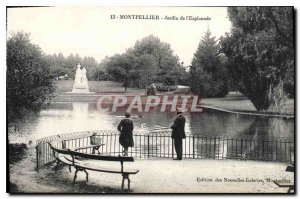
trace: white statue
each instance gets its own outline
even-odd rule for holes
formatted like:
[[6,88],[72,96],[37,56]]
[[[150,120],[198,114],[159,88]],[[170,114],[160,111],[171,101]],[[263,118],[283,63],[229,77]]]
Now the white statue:
[[86,70],[84,67],[81,69],[81,76],[80,77],[82,78],[80,79],[82,84],[87,84]]
[[78,63],[76,71],[74,83],[72,92],[79,93],[84,93],[89,92],[88,83],[86,75],[86,69],[83,67],[82,67],[80,63]]
[[80,62],[77,66],[75,77],[75,81],[74,84],[80,84],[81,80],[81,67]]

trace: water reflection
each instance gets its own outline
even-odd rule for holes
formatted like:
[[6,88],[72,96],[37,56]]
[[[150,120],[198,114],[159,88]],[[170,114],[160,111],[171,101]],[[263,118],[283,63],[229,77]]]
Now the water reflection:
[[[38,116],[31,118],[20,124],[19,132],[10,131],[9,136],[10,142],[18,141],[22,141],[26,142],[48,136],[53,135],[70,132],[107,129],[115,129],[124,114],[125,109],[121,109],[115,113],[102,113],[98,112],[95,103],[55,103],[49,108],[41,112]],[[294,119],[288,119],[248,116],[204,110],[204,112],[198,113],[186,113],[186,132],[195,135],[204,135],[215,136],[236,137],[247,136],[255,140],[257,136],[265,136],[270,138],[287,137],[294,137]],[[176,117],[176,113],[172,112],[160,112],[159,109],[144,113],[132,112],[132,118],[134,122],[135,130],[141,130],[141,125],[144,124],[148,127],[159,126],[169,128]],[[218,150],[223,152],[228,149],[222,143],[217,143],[217,148],[209,148],[209,143],[215,141],[205,140],[196,140],[197,150],[201,156],[202,150]],[[255,150],[255,147],[251,145],[251,149],[244,150],[246,151]],[[228,144],[232,141],[229,139]]]
[[74,128],[78,129],[80,131],[84,125],[88,123],[88,103],[75,103],[71,104],[73,105],[72,117],[73,123]]
[[[293,136],[287,136],[294,131],[294,127],[290,120],[286,120],[278,118],[271,118],[265,117],[263,118],[257,117],[248,125],[244,125],[245,129],[242,131],[238,130],[235,135],[227,135],[223,137],[217,136],[213,136],[205,137],[207,136],[195,137],[196,143],[195,152],[198,158],[228,159],[246,159],[250,160],[252,159],[259,160],[284,161],[289,162],[293,158],[291,157],[294,152],[294,147]],[[233,130],[229,127],[227,129]]]
[[190,118],[191,128],[196,130],[192,132],[195,134],[207,135],[228,136],[236,136],[243,135],[245,134],[245,130],[249,127],[255,118],[251,117],[243,116],[239,116],[239,118],[236,114],[232,114],[221,112],[212,112],[208,110],[204,110],[204,112],[200,113],[192,113],[190,114]]

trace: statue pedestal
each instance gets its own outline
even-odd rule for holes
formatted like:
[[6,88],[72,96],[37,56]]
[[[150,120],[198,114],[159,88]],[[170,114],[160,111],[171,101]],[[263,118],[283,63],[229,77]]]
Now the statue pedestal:
[[86,70],[83,66],[83,68],[81,68],[80,62],[77,66],[77,68],[74,83],[73,87],[72,92],[65,92],[68,93],[82,94],[82,93],[86,94],[95,93],[93,92],[89,92],[88,81],[86,75]]
[[94,92],[90,92],[89,89],[88,84],[86,83],[82,83],[80,84],[74,84],[73,87],[72,92],[67,92],[65,93],[72,94],[94,94]]
[[87,84],[74,84],[73,86],[72,93],[90,93],[89,90],[89,88]]

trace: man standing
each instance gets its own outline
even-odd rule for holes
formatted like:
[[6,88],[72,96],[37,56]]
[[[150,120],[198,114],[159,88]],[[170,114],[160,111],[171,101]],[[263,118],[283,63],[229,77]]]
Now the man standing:
[[118,131],[120,131],[119,143],[123,146],[124,150],[124,156],[128,156],[128,147],[133,147],[134,145],[133,136],[132,132],[134,127],[133,128],[133,123],[131,119],[130,118],[130,113],[126,112],[125,115],[126,118],[121,120],[118,126]]
[[185,139],[186,137],[184,127],[185,129],[185,119],[183,115],[182,116],[182,111],[179,109],[177,109],[177,117],[174,122],[172,126],[171,125],[172,133],[171,138],[174,139],[175,146],[175,150],[177,155],[177,158],[172,160],[182,160],[182,139]]

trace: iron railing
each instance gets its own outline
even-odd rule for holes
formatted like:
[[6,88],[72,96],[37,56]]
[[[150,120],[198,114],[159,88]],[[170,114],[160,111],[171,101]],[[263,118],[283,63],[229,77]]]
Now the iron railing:
[[[262,136],[248,137],[227,137],[217,136],[195,135],[188,134],[183,141],[183,158],[206,159],[229,159],[250,160],[271,161],[293,163],[294,161],[294,138],[267,138]],[[92,139],[100,140],[105,145],[99,149],[102,154],[107,155],[121,155],[123,150],[121,145],[119,143],[119,132],[111,130],[103,130],[99,131],[93,131],[72,133],[57,135],[48,137],[38,140],[36,146],[37,170],[42,166],[53,161],[52,151],[46,142],[55,142],[57,147],[62,148],[71,148],[84,146],[90,144]],[[168,130],[150,132],[144,131],[137,131],[133,133],[135,147],[129,148],[129,155],[134,157],[143,158],[171,158],[176,157],[173,141]],[[91,149],[82,149],[81,152],[87,153],[91,153]]]

